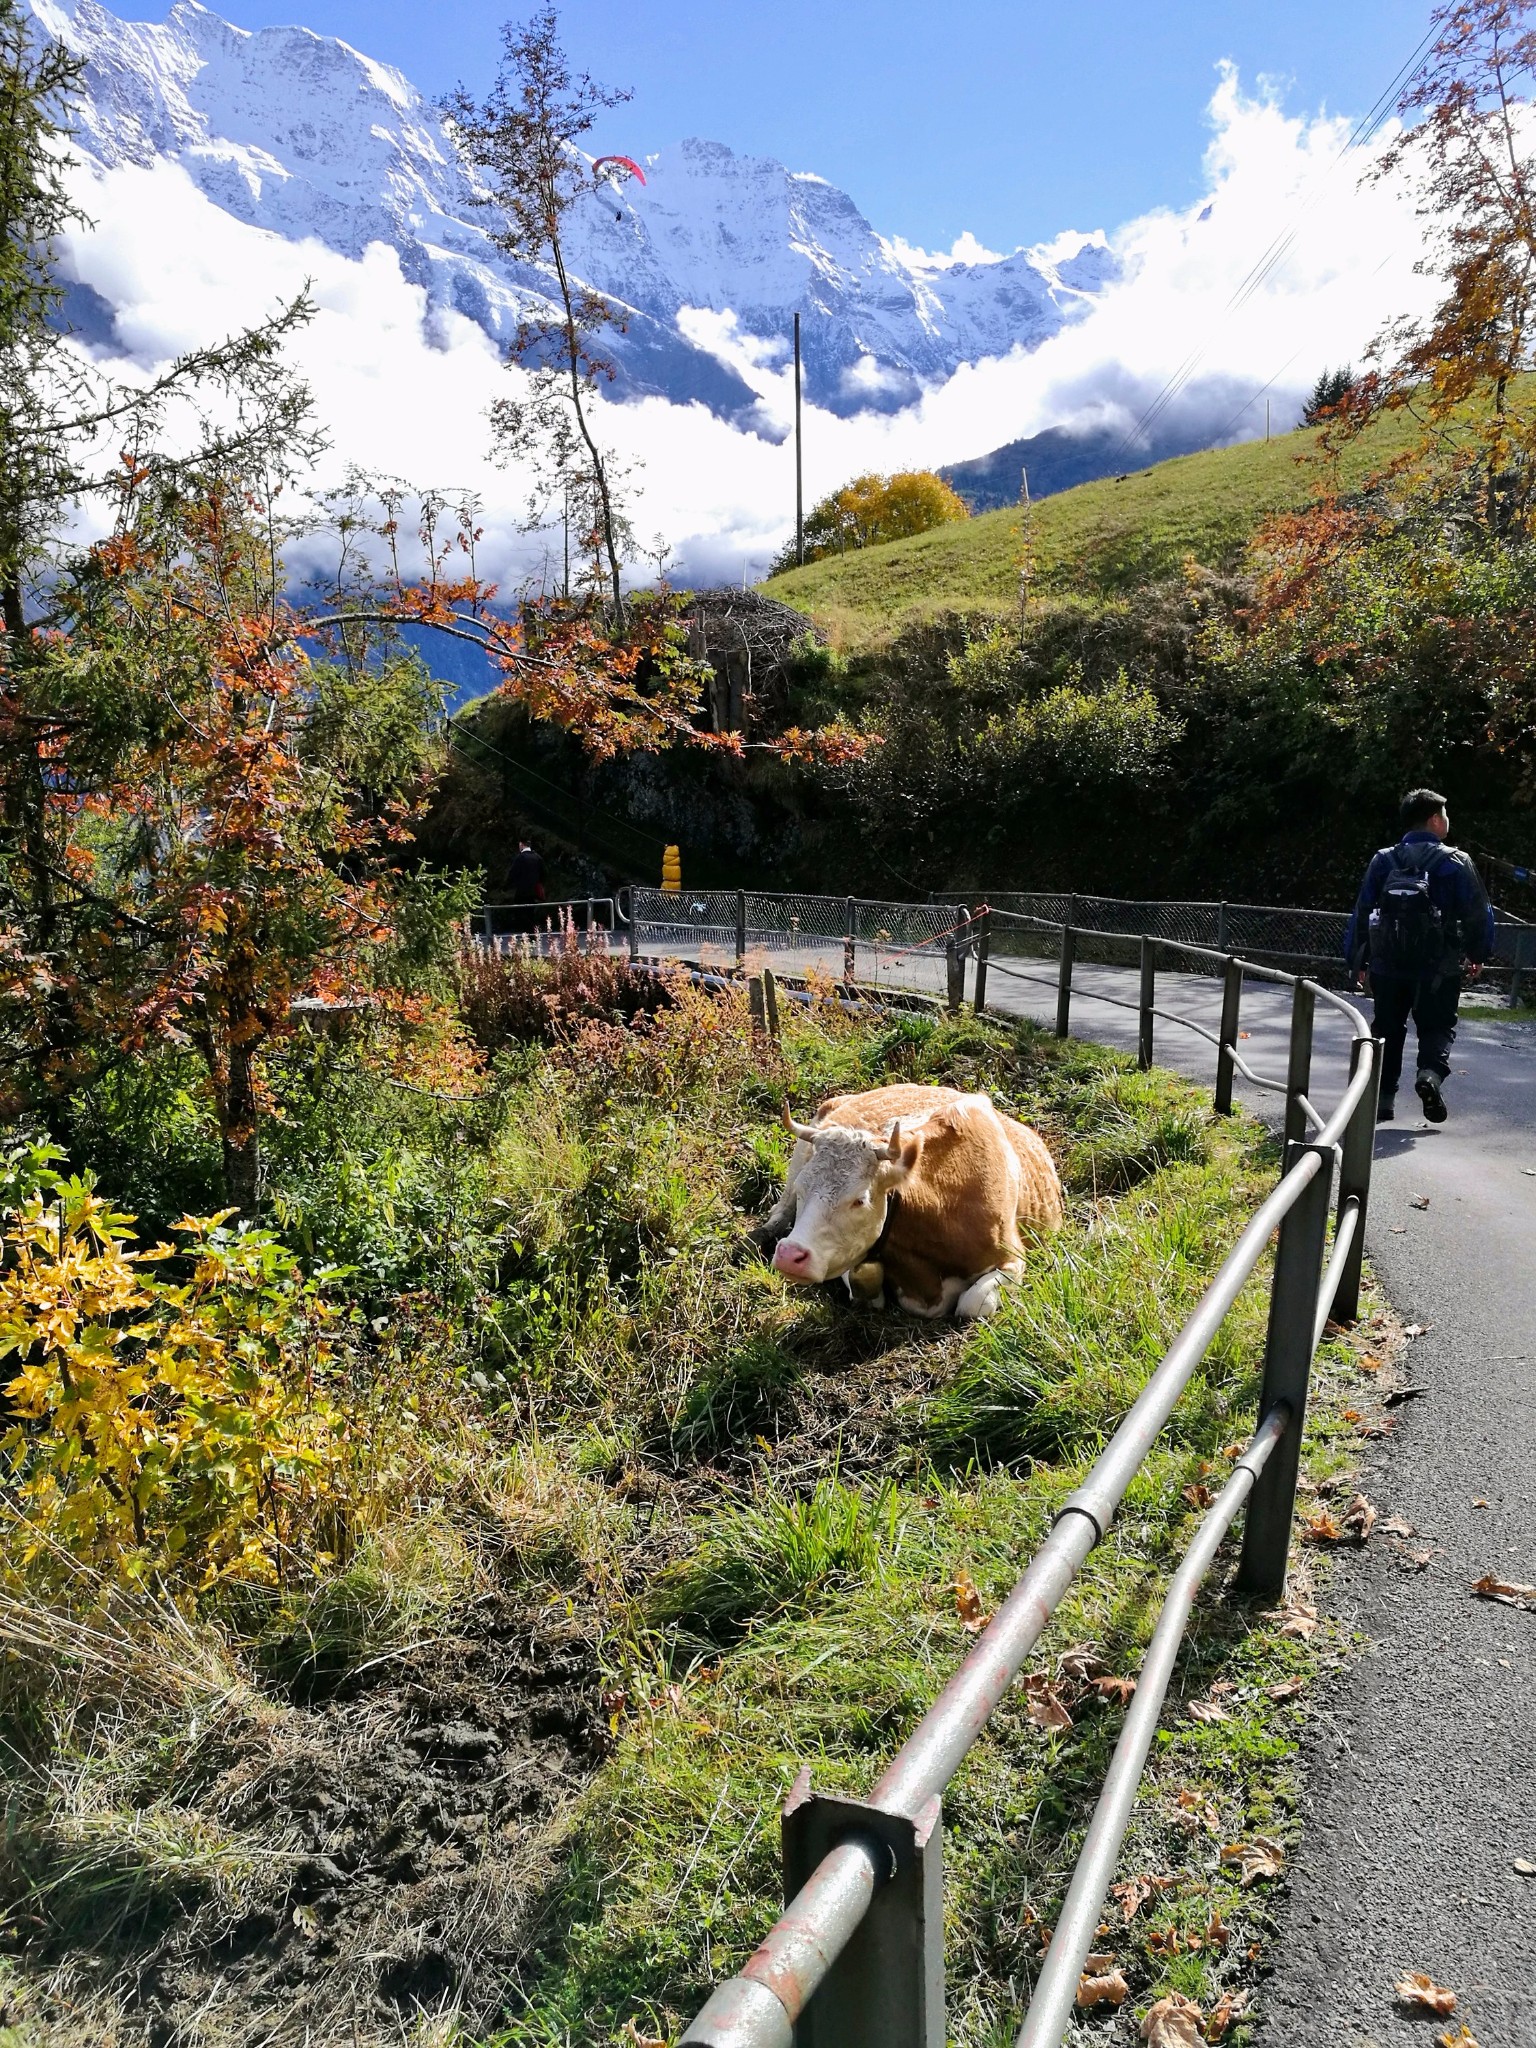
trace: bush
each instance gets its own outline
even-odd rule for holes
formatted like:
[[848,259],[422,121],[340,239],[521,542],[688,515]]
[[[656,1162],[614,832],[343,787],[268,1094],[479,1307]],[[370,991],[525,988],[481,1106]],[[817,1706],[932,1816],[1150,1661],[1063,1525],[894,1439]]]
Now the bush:
[[540,956],[525,942],[502,951],[474,941],[462,942],[455,959],[455,980],[461,1015],[477,1043],[492,1054],[515,1042],[548,1044],[569,1036],[584,1020],[630,1024],[639,1016],[653,1014],[673,1002],[673,978],[637,969],[626,956],[607,945],[579,946],[574,929],[568,926],[551,955]]
[[[326,1272],[306,1279],[294,1258],[265,1231],[228,1229],[220,1217],[182,1220],[180,1258],[167,1244],[138,1250],[130,1219],[96,1197],[90,1177],[63,1179],[27,1199],[5,1235],[6,1266],[0,1277],[0,1358],[15,1357],[20,1369],[6,1388],[12,1421],[0,1443],[27,1526],[17,1561],[47,1581],[86,1566],[129,1583],[171,1577],[203,1586],[231,1576],[279,1581],[298,1560],[329,1563],[343,1546],[344,1442],[326,1385],[338,1368],[337,1310],[325,1294]],[[174,1258],[187,1278],[159,1277],[153,1266]]]

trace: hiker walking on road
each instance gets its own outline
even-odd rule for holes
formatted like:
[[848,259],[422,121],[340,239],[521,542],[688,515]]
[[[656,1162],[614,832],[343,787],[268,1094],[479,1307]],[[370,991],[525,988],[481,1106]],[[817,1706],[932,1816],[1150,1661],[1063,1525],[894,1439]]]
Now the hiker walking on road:
[[1416,789],[1402,801],[1402,840],[1375,853],[1368,867],[1344,939],[1345,960],[1352,975],[1368,968],[1376,1033],[1384,1042],[1378,1121],[1392,1121],[1410,1016],[1417,1028],[1418,1052],[1415,1090],[1431,1123],[1442,1123],[1448,1115],[1441,1088],[1449,1074],[1465,961],[1473,974],[1490,955],[1494,939],[1493,913],[1477,869],[1465,853],[1443,844],[1450,830],[1446,798],[1428,789]]
[[509,875],[513,904],[518,907],[513,929],[522,932],[532,931],[537,923],[537,913],[531,907],[545,900],[544,865],[542,858],[526,838],[519,837],[517,854],[511,862]]

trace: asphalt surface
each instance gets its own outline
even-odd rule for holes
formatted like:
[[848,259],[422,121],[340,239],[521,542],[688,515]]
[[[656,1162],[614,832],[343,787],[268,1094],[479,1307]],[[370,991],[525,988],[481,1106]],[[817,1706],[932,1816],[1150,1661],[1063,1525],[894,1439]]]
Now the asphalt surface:
[[[1269,2048],[1421,2048],[1464,2023],[1484,2048],[1536,2048],[1536,1874],[1520,1874],[1518,1860],[1536,1867],[1536,1614],[1472,1596],[1477,1578],[1536,1583],[1536,1026],[1462,1024],[1454,1051],[1447,1124],[1426,1125],[1410,1092],[1398,1096],[1402,1120],[1379,1128],[1366,1247],[1396,1312],[1425,1331],[1408,1347],[1407,1378],[1428,1391],[1400,1406],[1392,1436],[1368,1447],[1360,1484],[1381,1515],[1411,1524],[1412,1538],[1381,1536],[1337,1559],[1321,1602],[1359,1641],[1358,1654],[1323,1688],[1306,1736],[1302,1844],[1281,1915],[1277,1968],[1263,1990],[1257,2041]],[[1245,992],[1243,1055],[1256,1070],[1284,1077],[1289,995],[1251,985]],[[1347,1023],[1319,1011],[1311,1099],[1326,1110],[1346,1074]],[[1208,1080],[1215,1052],[1204,1040],[1158,1020],[1157,1061]],[[1089,999],[1074,1006],[1073,1031],[1122,1046],[1135,1044],[1135,1015]],[[1213,984],[1171,976],[1159,983],[1159,1003],[1213,1027],[1220,1006]],[[1450,2019],[1401,2006],[1392,1986],[1415,1971],[1458,1994]],[[994,976],[998,1005],[1048,1015],[1049,992]],[[1134,977],[1090,968],[1084,978],[1102,990],[1134,995]],[[1272,1115],[1278,1099],[1242,1086],[1250,1105]]]

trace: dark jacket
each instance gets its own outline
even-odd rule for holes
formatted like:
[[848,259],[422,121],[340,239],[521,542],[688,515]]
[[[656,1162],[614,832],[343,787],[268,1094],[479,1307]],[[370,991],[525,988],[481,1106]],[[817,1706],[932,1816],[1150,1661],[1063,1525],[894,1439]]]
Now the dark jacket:
[[544,864],[540,855],[531,848],[522,848],[515,856],[510,867],[510,882],[514,902],[528,904],[541,900],[543,895]]
[[[1463,851],[1442,845],[1428,870],[1429,899],[1440,911],[1457,957],[1480,963],[1490,957],[1494,943],[1494,915],[1476,867]],[[1371,858],[1344,939],[1344,960],[1353,971],[1368,963],[1369,919],[1393,865],[1393,855],[1401,849],[1415,849],[1437,838],[1428,829],[1407,832],[1398,847],[1381,849]]]

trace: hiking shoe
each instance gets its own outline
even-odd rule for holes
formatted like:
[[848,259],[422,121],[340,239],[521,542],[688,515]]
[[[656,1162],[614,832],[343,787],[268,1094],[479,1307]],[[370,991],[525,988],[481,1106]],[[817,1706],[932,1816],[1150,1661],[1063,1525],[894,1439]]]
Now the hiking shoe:
[[1394,1107],[1395,1097],[1381,1097],[1378,1104],[1377,1123],[1385,1123],[1395,1121],[1395,1111]]
[[1416,1079],[1415,1090],[1423,1105],[1425,1118],[1431,1123],[1440,1124],[1447,1120],[1448,1111],[1442,1095],[1440,1077],[1431,1070],[1420,1070]]

